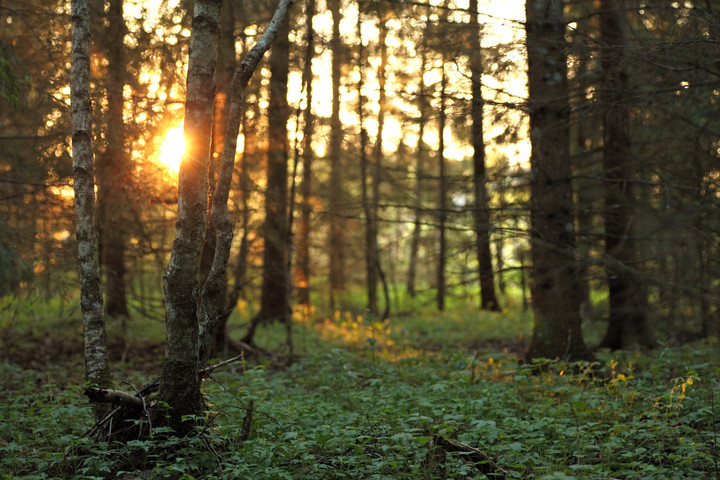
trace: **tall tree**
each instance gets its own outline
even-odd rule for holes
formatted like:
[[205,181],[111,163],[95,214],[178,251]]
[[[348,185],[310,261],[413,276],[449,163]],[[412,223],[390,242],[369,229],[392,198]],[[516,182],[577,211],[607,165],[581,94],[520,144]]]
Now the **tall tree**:
[[200,263],[205,237],[208,200],[208,170],[215,88],[215,72],[218,44],[219,23],[222,0],[197,0],[194,6],[187,80],[187,95],[185,109],[184,132],[186,147],[180,166],[178,186],[178,213],[175,238],[164,282],[166,311],[166,349],[158,399],[170,406],[169,423],[177,431],[184,432],[193,424],[183,419],[187,416],[199,415],[202,410],[199,370],[199,327],[198,316]]
[[[234,2],[229,1],[224,3],[220,23],[221,28],[218,47],[217,76],[217,91],[215,99],[211,144],[211,154],[209,164],[209,209],[214,208],[215,193],[218,187],[225,141],[228,111],[231,104],[233,71],[236,64],[236,53],[234,29],[235,25],[235,13]],[[206,281],[211,270],[217,247],[217,233],[214,219],[210,218],[208,224],[201,262],[200,280],[202,284]],[[213,338],[211,352],[219,352],[225,349],[227,342],[227,336],[226,327],[229,314],[224,315],[212,334]],[[229,299],[225,292],[227,288],[226,280],[217,299],[218,303],[217,307],[218,311],[223,311],[227,308],[225,300]],[[233,309],[234,304],[228,306]]]
[[[107,353],[105,323],[101,285],[97,236],[95,228],[95,201],[93,163],[92,121],[90,87],[90,51],[91,47],[90,26],[90,9],[88,0],[73,0],[71,5],[72,37],[71,79],[72,141],[74,190],[76,219],[76,232],[78,244],[78,260],[85,349],[86,382],[91,385],[102,387],[108,387],[111,381]],[[102,409],[96,409],[96,417],[102,414]]]
[[332,52],[331,70],[332,84],[332,110],[330,122],[330,134],[329,157],[331,171],[330,175],[329,196],[329,209],[332,219],[330,224],[329,241],[329,267],[330,301],[331,307],[335,305],[335,297],[337,293],[344,291],[347,279],[345,272],[346,267],[344,210],[345,197],[343,184],[344,180],[342,156],[343,128],[340,118],[341,98],[340,100],[341,69],[343,58],[343,48],[340,30],[340,23],[342,19],[341,6],[341,0],[328,0],[328,6],[333,19],[332,35],[330,48]]
[[198,277],[206,224],[208,164],[210,151],[213,108],[215,67],[217,52],[221,1],[197,0],[195,4],[190,46],[190,55],[184,127],[187,147],[180,166],[178,197],[178,218],[175,239],[165,279],[166,324],[166,356],[160,383],[159,401],[169,406],[170,412],[161,412],[159,418],[167,419],[176,432],[185,434],[194,422],[188,415],[197,415],[202,411],[199,368],[207,361],[212,332],[223,317],[218,308],[226,278],[226,271],[233,234],[227,204],[234,165],[239,127],[245,108],[245,88],[263,56],[282,29],[287,33],[288,25],[287,13],[292,0],[281,0],[267,29],[237,68],[232,81],[232,100],[228,109],[222,157],[212,214],[216,229],[217,243],[213,264],[202,290],[202,297],[198,297]]
[[253,318],[250,327],[243,340],[252,343],[256,327],[260,322],[284,321],[289,303],[287,296],[287,277],[286,260],[287,244],[290,240],[287,224],[288,198],[288,143],[287,124],[290,112],[287,100],[289,63],[289,18],[285,18],[279,27],[277,38],[272,48],[269,60],[271,77],[269,85],[270,93],[268,113],[267,186],[265,196],[265,210],[263,268],[260,312]]
[[444,54],[441,63],[440,99],[438,129],[438,186],[438,243],[436,273],[436,280],[437,288],[436,303],[439,311],[444,311],[447,284],[446,279],[447,239],[446,225],[448,212],[448,201],[445,151],[445,131],[447,120],[446,104],[447,96],[447,78],[445,68],[445,59]]
[[[417,99],[418,107],[418,139],[416,155],[414,192],[413,231],[411,239],[407,281],[407,292],[413,298],[416,293],[416,276],[418,256],[421,236],[421,215],[422,211],[421,201],[424,171],[424,161],[426,153],[426,146],[423,140],[428,111],[427,90],[424,78],[427,66],[427,49],[423,38],[420,48],[421,52],[421,69],[419,75],[419,83]],[[426,20],[425,31],[428,32],[429,21]]]
[[531,254],[533,265],[532,292],[534,319],[532,340],[525,355],[528,360],[539,357],[571,359],[589,359],[592,355],[583,341],[580,314],[580,296],[577,267],[574,257],[573,204],[569,150],[569,109],[567,85],[567,64],[565,46],[565,22],[563,16],[563,2],[559,0],[527,0],[526,5],[526,21],[531,151],[530,200],[531,224]]
[[481,26],[478,20],[478,14],[480,10],[480,0],[476,0],[471,10],[470,17],[470,24],[472,28],[472,53],[470,54],[472,99],[471,109],[473,156],[474,224],[477,259],[481,298],[481,309],[488,310],[500,310],[499,304],[495,290],[494,277],[490,244],[491,219],[487,191],[487,179],[485,159],[485,148],[483,124],[483,112],[484,102],[482,90],[483,56],[481,45]]
[[302,180],[300,188],[302,197],[299,242],[298,247],[297,271],[298,275],[298,301],[309,311],[311,305],[310,292],[310,235],[311,229],[312,195],[313,190],[312,185],[313,177],[312,172],[314,155],[312,149],[312,144],[314,133],[314,121],[312,110],[313,91],[312,86],[312,60],[315,55],[315,38],[313,26],[313,19],[317,9],[315,0],[307,0],[306,9],[306,23],[307,27],[303,76],[306,80],[306,105],[303,115],[304,121],[302,159],[303,169]]
[[609,290],[609,321],[608,328],[600,346],[615,349],[623,348],[631,341],[649,346],[651,342],[646,320],[647,298],[642,280],[633,274],[640,266],[635,243],[635,228],[633,224],[635,196],[634,189],[634,159],[631,149],[630,118],[630,87],[628,75],[625,70],[624,10],[621,0],[599,0],[602,87],[600,91],[603,114],[603,146],[602,161],[604,174],[605,194],[604,220],[605,226],[605,248],[607,259],[606,271]]
[[126,67],[124,56],[124,39],[126,28],[123,16],[123,0],[110,0],[107,15],[107,26],[104,46],[107,60],[107,127],[106,131],[107,147],[104,154],[98,157],[98,210],[101,246],[101,262],[105,269],[106,287],[106,314],[111,317],[129,317],[126,293],[126,264],[125,255],[127,240],[126,236],[128,204],[127,191],[131,180],[129,156],[126,152],[126,129],[123,118],[124,103],[123,92]]

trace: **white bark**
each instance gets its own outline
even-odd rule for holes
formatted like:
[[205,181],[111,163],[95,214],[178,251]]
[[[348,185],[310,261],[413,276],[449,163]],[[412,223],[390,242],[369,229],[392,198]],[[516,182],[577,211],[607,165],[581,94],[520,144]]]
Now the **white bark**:
[[90,90],[90,13],[88,0],[72,0],[71,102],[72,118],[72,147],[76,220],[76,232],[78,244],[78,260],[83,318],[85,347],[86,379],[89,385],[108,386],[110,378],[108,365],[99,262],[97,233],[95,226],[95,200],[93,166],[92,125]]

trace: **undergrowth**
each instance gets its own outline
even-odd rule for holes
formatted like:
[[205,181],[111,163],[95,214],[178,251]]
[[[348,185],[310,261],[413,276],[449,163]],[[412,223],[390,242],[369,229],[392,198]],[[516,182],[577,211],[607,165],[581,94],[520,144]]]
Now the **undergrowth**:
[[[92,425],[91,412],[81,394],[82,363],[31,370],[6,362],[0,365],[4,385],[0,397],[0,470],[2,478],[102,478],[355,479],[485,478],[463,454],[449,452],[438,469],[427,461],[433,435],[453,439],[484,452],[514,478],[567,479],[657,479],[720,478],[717,447],[719,359],[717,346],[711,342],[645,352],[597,353],[602,366],[541,361],[542,365],[521,365],[511,350],[501,353],[471,347],[499,339],[499,326],[489,324],[507,321],[503,315],[488,316],[482,328],[460,315],[436,319],[419,317],[392,320],[389,324],[344,314],[323,323],[298,321],[296,338],[308,348],[288,369],[267,361],[234,363],[205,381],[204,390],[208,411],[194,435],[179,440],[156,428],[151,438],[118,445],[95,443],[82,436]],[[243,432],[243,419],[252,419],[250,432]],[[134,372],[137,379],[148,372]]]

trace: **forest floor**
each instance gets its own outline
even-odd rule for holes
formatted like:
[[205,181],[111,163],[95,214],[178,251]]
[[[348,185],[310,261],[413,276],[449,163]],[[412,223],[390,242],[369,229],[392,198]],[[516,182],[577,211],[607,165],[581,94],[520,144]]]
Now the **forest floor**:
[[[262,328],[256,341],[275,355],[248,358],[217,371],[203,385],[209,414],[195,435],[178,441],[156,428],[151,437],[112,445],[83,436],[93,426],[92,413],[84,397],[82,347],[77,317],[50,320],[42,315],[1,323],[0,364],[0,478],[96,478],[397,479],[492,478],[555,479],[657,479],[720,478],[718,435],[720,404],[720,350],[715,340],[645,351],[597,352],[598,364],[565,364],[548,360],[525,366],[518,361],[530,330],[530,317],[521,313],[484,314],[460,309],[445,314],[429,313],[393,318],[388,322],[371,321],[356,314],[340,313],[307,321],[297,316],[294,331],[296,357],[288,367],[281,325]],[[158,321],[136,320],[123,333],[119,325],[109,324],[110,359],[117,388],[130,392],[159,375],[162,358],[162,326]],[[230,334],[239,337],[243,328],[234,321]],[[602,327],[589,325],[591,339]]]

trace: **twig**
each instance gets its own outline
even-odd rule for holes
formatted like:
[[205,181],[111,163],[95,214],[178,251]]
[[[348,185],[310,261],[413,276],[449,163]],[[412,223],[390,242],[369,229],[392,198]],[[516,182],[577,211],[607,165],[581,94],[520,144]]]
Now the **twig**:
[[252,421],[254,406],[254,400],[250,400],[248,405],[244,419],[243,418],[243,423],[239,440],[244,443],[249,437],[251,429]]

